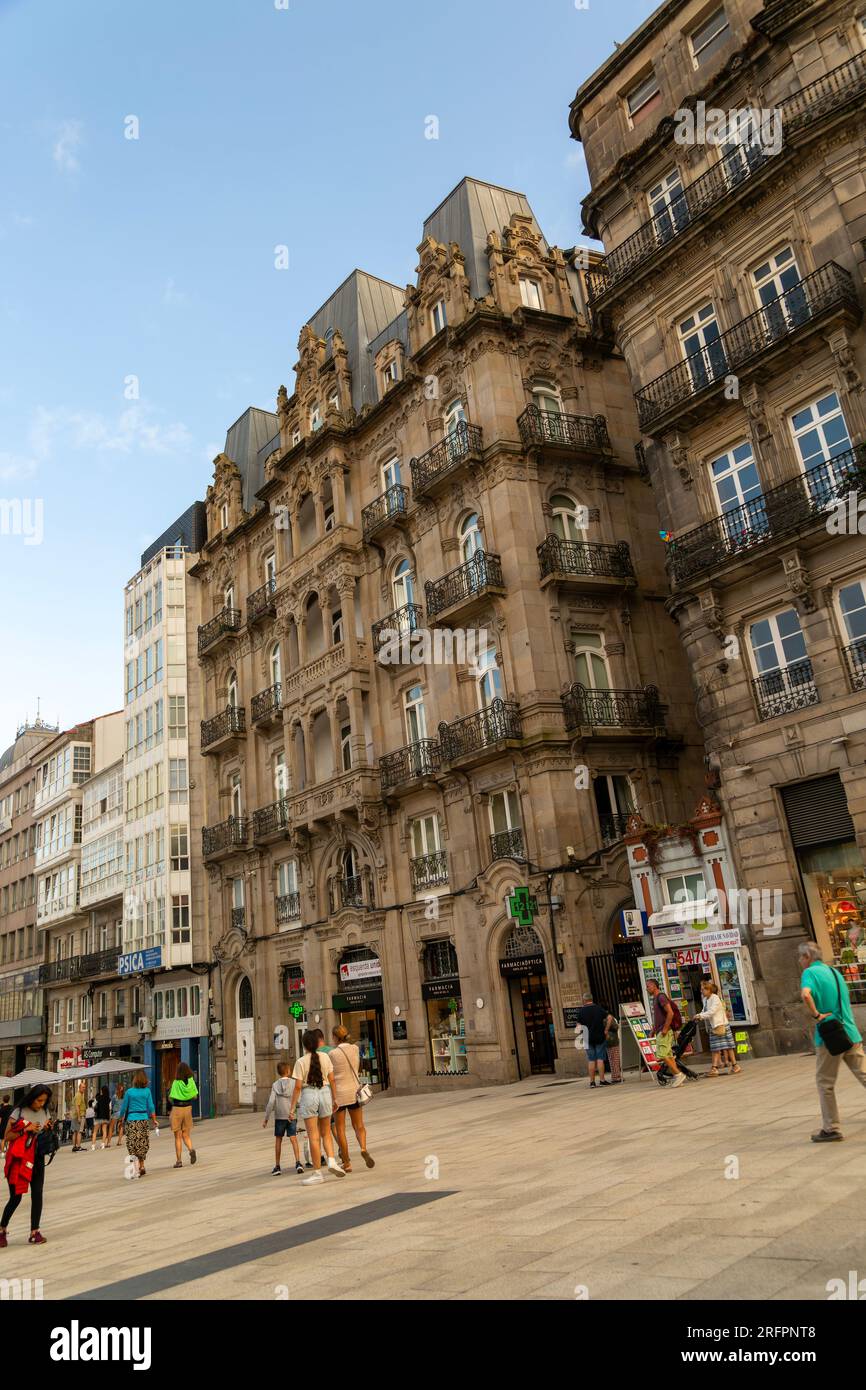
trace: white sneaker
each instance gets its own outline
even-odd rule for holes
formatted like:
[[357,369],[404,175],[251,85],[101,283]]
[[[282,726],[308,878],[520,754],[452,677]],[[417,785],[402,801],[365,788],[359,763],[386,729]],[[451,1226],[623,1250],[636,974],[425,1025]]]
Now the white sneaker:
[[315,1173],[310,1176],[302,1179],[302,1185],[320,1184],[324,1182],[323,1176],[319,1173]]
[[684,1073],[678,1072],[674,1077],[671,1083],[674,1087],[684,1084],[686,1078]]
[[335,1158],[328,1158],[327,1163],[328,1169],[337,1176],[346,1176],[345,1171]]
[[103,1142],[100,1146],[101,1150],[105,1151],[106,1146],[107,1145]]

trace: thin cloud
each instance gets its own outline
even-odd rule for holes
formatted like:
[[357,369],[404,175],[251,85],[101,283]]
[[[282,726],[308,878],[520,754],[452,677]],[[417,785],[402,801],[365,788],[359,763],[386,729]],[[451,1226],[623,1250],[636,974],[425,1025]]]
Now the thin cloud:
[[0,481],[4,482],[21,480],[30,477],[36,472],[37,462],[35,458],[0,450]]
[[61,125],[52,149],[52,157],[59,170],[70,175],[79,172],[80,166],[77,154],[82,142],[82,125],[80,121],[74,120],[66,120]]
[[181,422],[163,422],[157,411],[143,402],[125,408],[115,419],[98,412],[76,411],[64,409],[50,411],[43,408],[38,411],[31,434],[32,446],[38,457],[47,459],[52,456],[58,443],[74,450],[87,450],[93,453],[116,453],[129,454],[138,452],[155,455],[191,452],[194,442],[190,429]]
[[166,282],[163,290],[162,299],[162,303],[169,306],[183,304],[187,302],[187,293],[177,289],[175,279],[169,278]]

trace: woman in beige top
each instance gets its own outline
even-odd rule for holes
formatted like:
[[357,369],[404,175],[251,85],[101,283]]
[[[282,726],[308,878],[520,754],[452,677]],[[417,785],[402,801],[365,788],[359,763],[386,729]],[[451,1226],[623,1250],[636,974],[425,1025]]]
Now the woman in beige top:
[[365,1163],[369,1169],[374,1167],[374,1161],[367,1149],[367,1139],[364,1121],[364,1108],[355,1101],[359,1083],[360,1054],[358,1046],[350,1041],[348,1030],[340,1025],[332,1030],[333,1046],[328,1055],[334,1070],[335,1122],[338,1143],[343,1168],[347,1172],[351,1171],[346,1130],[346,1116],[348,1112]]

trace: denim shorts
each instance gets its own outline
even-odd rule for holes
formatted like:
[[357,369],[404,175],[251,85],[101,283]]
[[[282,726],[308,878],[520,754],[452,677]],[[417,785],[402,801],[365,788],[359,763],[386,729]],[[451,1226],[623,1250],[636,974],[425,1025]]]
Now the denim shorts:
[[297,1134],[297,1122],[288,1118],[281,1119],[275,1117],[275,1137],[281,1139],[286,1136],[293,1137]]
[[326,1084],[322,1087],[304,1086],[301,1092],[300,1101],[297,1113],[299,1119],[304,1120],[311,1118],[329,1118],[332,1113],[332,1094],[330,1086]]
[[605,1043],[599,1044],[590,1044],[587,1045],[586,1052],[587,1060],[594,1062],[607,1062],[607,1048]]

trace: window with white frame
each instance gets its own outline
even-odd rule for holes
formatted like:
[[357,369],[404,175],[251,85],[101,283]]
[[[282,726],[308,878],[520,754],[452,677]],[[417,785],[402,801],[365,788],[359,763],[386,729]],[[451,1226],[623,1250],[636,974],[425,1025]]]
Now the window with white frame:
[[415,602],[415,578],[411,563],[406,559],[399,561],[394,571],[392,583],[392,590],[395,609],[400,609]]
[[466,423],[466,413],[462,399],[454,400],[447,408],[444,417],[444,425],[446,437],[453,437]]
[[707,64],[725,45],[730,37],[730,26],[723,5],[709,15],[689,36],[689,40],[693,63],[696,69]]
[[168,732],[169,738],[186,738],[187,733],[186,712],[186,697],[182,695],[169,695],[168,700]]
[[560,392],[556,384],[546,379],[539,379],[533,382],[532,388],[533,404],[540,410],[543,415],[554,416],[559,416],[564,412]]
[[604,653],[604,634],[593,632],[578,632],[573,635],[575,680],[589,689],[606,690],[611,688]]
[[464,562],[468,562],[483,549],[483,540],[478,513],[471,513],[462,521],[459,532],[461,551]]
[[420,742],[427,737],[423,690],[420,685],[414,685],[404,694],[404,713],[408,744],[414,744]]
[[331,613],[331,645],[335,647],[341,645],[344,639],[343,618],[342,608],[334,608]]
[[173,871],[184,871],[189,869],[189,842],[188,827],[184,825],[175,825],[170,828],[170,866]]
[[393,457],[384,464],[381,469],[381,479],[383,492],[386,493],[393,487],[400,485],[401,481],[401,465],[398,457]]
[[792,246],[786,246],[763,262],[751,272],[753,285],[758,302],[763,308],[763,317],[768,335],[773,338],[791,331],[809,318],[810,306],[801,282],[802,276]]
[[695,391],[701,389],[727,372],[727,362],[718,321],[714,304],[710,302],[693,312],[678,323],[678,333],[683,357],[687,362]]
[[688,225],[690,217],[679,170],[675,167],[667,172],[661,179],[648,190],[647,197],[655,235],[658,242],[663,245]]
[[757,530],[765,530],[767,525],[763,489],[751,443],[744,440],[711,461],[709,467],[719,512],[729,538],[734,541]]
[[837,592],[839,608],[849,643],[862,642],[866,637],[866,582],[861,579],[841,586]]
[[789,608],[750,624],[749,633],[754,667],[758,676],[788,669],[807,661],[807,651],[798,613],[794,608]]
[[851,438],[838,394],[834,391],[829,391],[790,414],[790,426],[796,449],[805,473],[834,458],[851,450]]
[[445,299],[440,299],[434,303],[431,309],[431,320],[433,335],[437,334],[443,330],[447,324],[447,317]]
[[686,872],[667,876],[663,880],[666,900],[669,905],[676,905],[683,902],[694,902],[707,900],[707,889],[703,874],[699,872]]
[[386,391],[399,380],[399,370],[397,360],[395,359],[386,364],[382,371],[383,391]]
[[239,700],[238,681],[236,671],[232,669],[228,674],[227,683],[227,703],[230,708],[237,709]]
[[624,99],[630,123],[636,125],[646,118],[659,103],[660,99],[660,91],[658,79],[654,71],[650,72],[642,76],[626,93]]
[[543,306],[541,287],[537,280],[528,276],[520,275],[519,282],[521,301],[524,306],[534,310],[541,310]]
[[318,402],[313,404],[310,410],[309,422],[311,431],[315,432],[321,428],[323,422],[320,404]]
[[189,901],[189,896],[185,894],[172,895],[172,916],[171,921],[172,945],[187,944],[191,939]]
[[271,552],[265,556],[263,566],[265,583],[271,590],[275,586],[276,578],[276,558],[274,552]]
[[289,786],[288,766],[285,751],[279,751],[275,756],[273,762],[273,769],[274,789],[277,800],[283,800],[288,796]]
[[627,816],[635,811],[635,799],[632,784],[628,776],[619,774],[598,774],[593,781],[593,791],[604,843],[609,843],[622,837]]
[[272,687],[280,686],[282,681],[281,652],[280,644],[276,642],[271,649],[269,661],[270,675],[271,683]]
[[296,427],[292,433],[292,446],[295,447],[300,443],[301,439],[301,429]]
[[298,894],[298,877],[297,862],[292,859],[279,862],[277,866],[277,896],[283,898]]
[[503,697],[502,677],[497,662],[497,652],[492,649],[488,649],[479,655],[477,662],[476,686],[479,708],[489,707],[493,701]]
[[421,858],[438,853],[440,849],[440,839],[438,818],[435,814],[431,814],[413,819],[410,824],[410,833],[413,858]]
[[59,1034],[62,1030],[62,1001],[58,998],[53,1001],[53,1013],[52,1030],[54,1034]]
[[492,835],[507,834],[522,828],[522,822],[518,797],[515,790],[506,790],[491,794],[489,802],[489,819]]
[[240,774],[234,774],[231,779],[230,786],[230,799],[231,815],[237,819],[241,819],[243,814],[242,799],[242,791]]
[[586,513],[587,509],[567,494],[554,494],[550,500],[552,525],[553,533],[563,541],[578,542],[585,540]]
[[71,995],[67,1000],[66,1025],[66,1032],[74,1031],[75,1027],[75,999]]
[[227,502],[222,502],[220,509],[220,521],[222,530],[227,530],[229,523],[229,508]]

